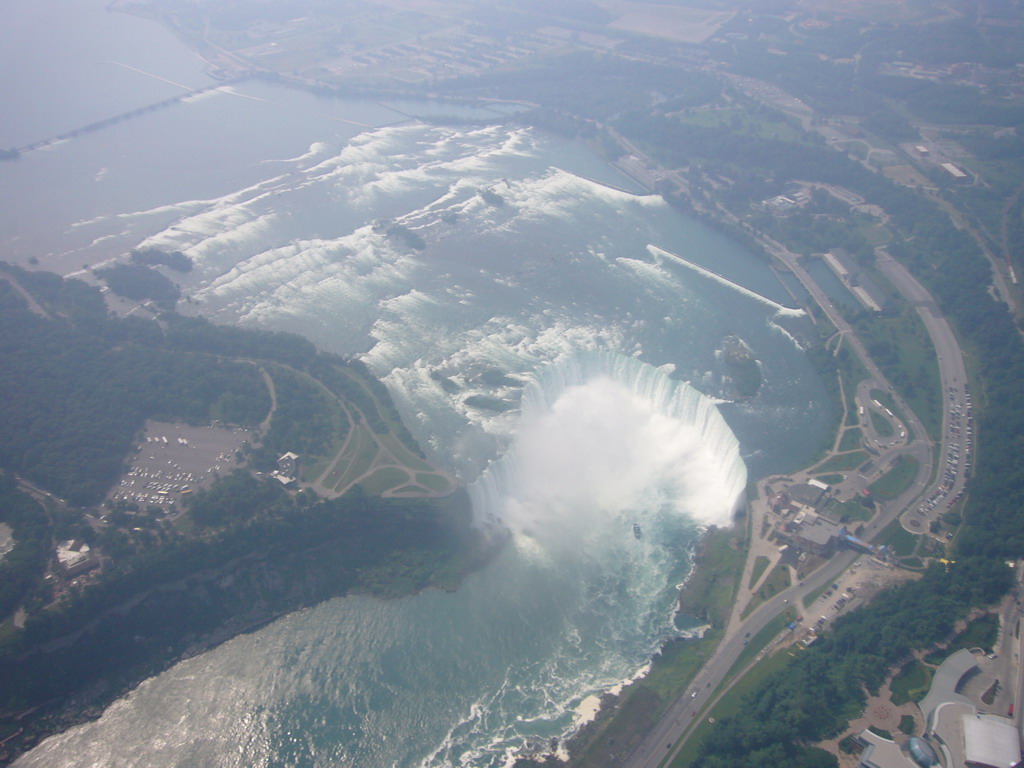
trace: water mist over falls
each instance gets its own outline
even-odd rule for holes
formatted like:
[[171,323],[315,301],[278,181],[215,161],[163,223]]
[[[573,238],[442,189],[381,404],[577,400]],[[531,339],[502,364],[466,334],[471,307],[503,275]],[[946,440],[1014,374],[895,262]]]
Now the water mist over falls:
[[746,483],[746,469],[740,456],[738,441],[710,398],[683,382],[674,381],[664,370],[620,354],[598,352],[576,355],[542,369],[524,392],[521,420],[506,455],[491,464],[470,490],[480,519],[508,527],[516,537],[526,536],[547,542],[564,534],[579,541],[600,536],[609,523],[618,536],[634,522],[653,523],[666,516],[686,518],[699,526],[728,524],[738,496]]

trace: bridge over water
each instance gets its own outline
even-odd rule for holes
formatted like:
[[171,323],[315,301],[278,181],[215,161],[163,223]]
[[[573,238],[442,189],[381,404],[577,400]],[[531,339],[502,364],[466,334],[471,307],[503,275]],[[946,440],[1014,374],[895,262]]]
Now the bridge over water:
[[219,89],[225,86],[240,81],[234,80],[215,83],[204,87],[186,90],[182,93],[166,99],[121,113],[57,135],[22,146],[17,148],[17,152],[22,154],[47,147],[60,142],[100,130],[117,123],[149,113],[181,102],[189,98]]

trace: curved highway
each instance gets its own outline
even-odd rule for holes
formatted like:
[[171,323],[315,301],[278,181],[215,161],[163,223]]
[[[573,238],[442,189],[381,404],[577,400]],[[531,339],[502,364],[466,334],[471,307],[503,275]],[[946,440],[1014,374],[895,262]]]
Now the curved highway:
[[[949,323],[941,316],[931,295],[902,266],[880,251],[877,265],[899,291],[917,308],[938,355],[939,374],[945,406],[939,455],[946,458],[945,474],[935,473],[935,447],[921,422],[880,371],[853,330],[793,254],[777,242],[762,237],[763,245],[795,274],[831,322],[853,348],[870,375],[858,390],[858,401],[863,404],[873,388],[887,393],[901,412],[907,432],[903,439],[888,441],[876,463],[884,471],[899,455],[911,455],[919,461],[919,473],[910,487],[895,500],[883,504],[862,537],[869,542],[905,512],[904,526],[915,533],[926,533],[928,523],[948,507],[963,487],[968,461],[964,460],[951,470],[947,460],[953,453],[952,424],[957,409],[964,414],[969,412],[970,397],[966,388],[966,373],[962,353]],[[834,581],[862,555],[856,551],[841,551],[802,581],[763,603],[737,626],[730,626],[717,650],[698,673],[688,689],[671,706],[624,763],[629,768],[657,768],[677,753],[702,711],[723,692],[718,690],[743,650],[747,637],[753,636],[790,605],[799,606],[806,596]],[[933,497],[943,501],[926,508]]]

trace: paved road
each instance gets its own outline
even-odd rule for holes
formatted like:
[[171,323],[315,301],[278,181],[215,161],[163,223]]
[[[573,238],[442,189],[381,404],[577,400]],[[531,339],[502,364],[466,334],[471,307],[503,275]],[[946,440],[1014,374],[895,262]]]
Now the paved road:
[[[933,298],[904,268],[882,251],[877,255],[879,268],[917,309],[937,351],[944,410],[941,444],[934,445],[920,420],[878,368],[849,323],[840,314],[826,294],[798,262],[796,256],[778,242],[750,229],[724,208],[717,212],[758,239],[764,247],[791,270],[862,362],[870,377],[858,389],[858,402],[869,405],[871,389],[885,391],[901,414],[907,434],[885,446],[870,426],[867,431],[879,453],[878,466],[884,470],[900,455],[912,455],[919,463],[919,473],[910,487],[896,499],[884,504],[862,537],[869,542],[905,511],[904,527],[915,533],[925,533],[931,520],[935,519],[962,490],[969,461],[965,446],[962,459],[953,468],[955,480],[952,484],[944,475],[952,455],[952,413],[958,408],[964,420],[969,412],[966,372],[960,348],[949,324],[939,313]],[[860,556],[858,552],[840,552],[799,585],[789,588],[764,603],[737,627],[731,625],[719,648],[698,674],[690,688],[672,706],[626,761],[627,768],[656,768],[679,749],[681,739],[697,719],[696,715],[712,698],[743,649],[746,637],[755,635],[789,604],[802,605],[803,596],[833,581]],[[638,159],[629,169],[636,179],[652,190],[660,178],[670,180],[686,191],[688,182],[676,172],[659,168],[645,153],[618,133],[611,132],[623,148]],[[936,455],[947,461],[935,472]],[[851,481],[867,483],[867,477]],[[938,497],[938,502],[929,508],[928,504]]]
[[[746,638],[755,635],[789,605],[800,606],[805,596],[833,581],[861,556],[858,552],[844,551],[837,554],[800,584],[783,591],[761,605],[738,627],[730,627],[720,646],[698,674],[690,688],[677,700],[626,761],[627,768],[657,768],[680,749],[681,741],[698,719],[696,714],[716,696],[728,672],[742,652]],[[896,499],[884,504],[862,537],[869,542],[909,508],[936,493],[943,480],[942,474],[932,480],[935,450],[922,423],[894,389],[868,354],[862,343],[822,290],[797,261],[796,256],[775,241],[767,240],[764,244],[793,272],[861,360],[871,377],[863,385],[866,391],[877,389],[887,393],[901,412],[908,434],[903,444],[884,453],[879,460],[886,467],[897,455],[914,455],[920,466],[915,483]],[[898,264],[883,256],[879,266],[892,282],[919,310],[939,356],[939,369],[943,392],[951,391],[966,406],[966,374],[961,351],[950,326],[939,314],[930,294]],[[944,418],[940,455],[946,456],[949,449],[949,407]],[[925,524],[925,518],[920,515],[908,519],[919,528]],[[962,486],[964,461],[956,479]]]
[[909,508],[902,519],[904,528],[915,533],[927,533],[929,525],[951,506],[965,487],[971,462],[971,446],[970,423],[971,402],[967,386],[967,374],[960,347],[950,324],[940,313],[932,296],[906,269],[880,249],[877,260],[878,267],[901,293],[915,306],[930,337],[936,352],[942,392],[943,421],[938,453],[940,474],[923,495],[922,502]]
[[696,677],[692,685],[671,707],[624,764],[628,768],[656,768],[668,757],[673,757],[681,745],[678,740],[694,726],[698,718],[690,713],[698,712],[722,692],[717,690],[725,680],[726,676],[744,649],[747,633],[753,637],[780,613],[791,605],[799,608],[805,596],[833,581],[862,555],[857,552],[845,551],[838,554],[807,578],[802,586],[798,585],[779,593],[756,609],[742,624],[741,629],[725,639]]

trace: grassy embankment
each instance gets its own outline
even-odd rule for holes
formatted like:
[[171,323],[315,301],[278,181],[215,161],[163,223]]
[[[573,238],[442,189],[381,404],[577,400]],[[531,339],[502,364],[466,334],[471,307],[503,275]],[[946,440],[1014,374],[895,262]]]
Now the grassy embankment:
[[[431,465],[408,448],[397,436],[402,425],[393,422],[394,416],[390,409],[380,408],[372,392],[364,387],[365,397],[362,407],[375,409],[370,413],[362,413],[349,402],[348,407],[356,421],[351,430],[347,444],[334,446],[333,458],[338,457],[322,482],[324,486],[339,493],[357,481],[370,496],[391,492],[403,496],[423,495],[446,492],[452,488],[449,480],[436,472]],[[383,423],[390,431],[379,434],[369,427],[370,423]],[[326,463],[320,467],[321,474],[330,465]],[[362,385],[356,377],[349,375],[351,379]]]
[[[738,712],[747,693],[753,690],[769,675],[784,666],[797,651],[791,648],[769,655],[754,666],[741,678],[735,681],[714,704],[700,713],[700,722],[691,730],[683,747],[670,764],[670,768],[687,768],[693,763],[700,743],[716,721]],[[778,616],[752,637],[726,676],[727,682],[732,680],[794,620],[795,614],[791,608]]]
[[789,566],[778,563],[744,609],[740,618],[745,618],[759,606],[779,592],[791,586],[792,580]]
[[770,559],[766,556],[762,555],[758,555],[755,560],[752,570],[748,585],[748,590],[756,584],[767,567],[770,563]]
[[[834,482],[837,474],[854,469],[870,457],[859,449],[863,436],[859,423],[859,408],[856,398],[858,384],[868,377],[867,371],[857,356],[844,347],[843,336],[836,336],[834,342],[827,347],[832,360],[835,365],[834,372],[827,372],[817,366],[837,405],[843,409],[845,416],[837,422],[838,436],[838,454],[827,456],[835,443],[831,440],[817,460],[823,462],[816,466],[811,463],[815,475],[827,482]],[[825,480],[823,476],[831,476],[831,480]]]
[[655,660],[649,675],[625,690],[616,705],[603,711],[598,720],[588,726],[577,740],[578,754],[574,749],[573,768],[609,768],[619,764],[656,722],[664,711],[686,687],[717,647],[734,600],[746,557],[746,551],[739,527],[727,529],[712,528],[705,535],[695,562],[695,567],[680,596],[681,611],[713,626],[700,640],[680,640],[669,643]]
[[[917,312],[879,271],[869,269],[870,276],[889,296],[894,309],[881,314],[861,312],[847,318],[874,361],[916,414],[932,439],[938,439],[941,429],[943,400],[935,350],[924,324]],[[895,412],[890,402],[877,398]]]
[[885,474],[869,486],[870,491],[877,497],[883,500],[895,499],[911,487],[920,467],[919,462],[913,456],[902,455],[897,458]]

